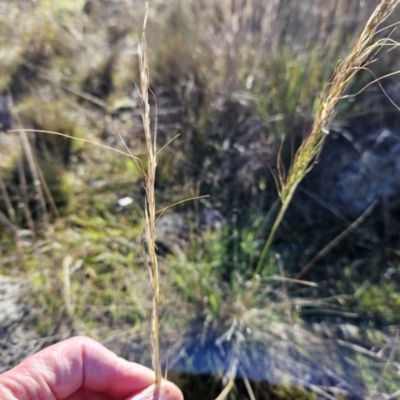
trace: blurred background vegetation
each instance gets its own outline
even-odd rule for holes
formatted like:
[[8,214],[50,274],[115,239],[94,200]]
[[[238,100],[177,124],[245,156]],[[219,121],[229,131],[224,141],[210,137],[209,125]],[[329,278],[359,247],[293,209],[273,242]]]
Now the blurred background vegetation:
[[[220,0],[150,0],[147,32],[154,117],[160,150],[156,185],[159,210],[191,197],[209,196],[181,203],[160,213],[157,236],[162,282],[162,348],[169,377],[180,385],[189,399],[215,399],[231,374],[237,377],[229,399],[396,398],[399,378],[400,254],[399,250],[400,148],[399,112],[400,88],[396,74],[369,86],[375,79],[400,70],[398,51],[382,49],[368,71],[360,71],[340,104],[321,155],[295,196],[265,262],[262,276],[252,277],[279,205],[275,181],[277,167],[288,169],[294,153],[311,127],[316,104],[338,61],[346,56],[378,2],[370,0]],[[131,153],[145,161],[139,98],[137,48],[143,23],[144,2],[134,0],[2,0],[0,10],[0,275],[26,283],[19,299],[28,312],[17,322],[31,333],[16,343],[22,349],[25,341],[35,342],[34,349],[77,333],[90,334],[126,358],[149,364],[150,354],[147,316],[151,306],[151,292],[142,259],[143,177],[133,159],[104,147]],[[7,369],[27,354],[9,351],[14,331],[3,326],[0,369]],[[397,40],[398,11],[377,35]],[[7,132],[24,128],[57,132],[74,138],[38,132]]]

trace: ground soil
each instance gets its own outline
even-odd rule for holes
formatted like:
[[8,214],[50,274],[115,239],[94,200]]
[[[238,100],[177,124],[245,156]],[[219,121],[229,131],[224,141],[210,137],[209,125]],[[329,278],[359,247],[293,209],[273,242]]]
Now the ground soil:
[[4,372],[15,365],[24,358],[40,349],[43,345],[43,339],[41,339],[32,325],[35,319],[35,312],[23,298],[28,289],[28,283],[23,281],[2,276],[0,276],[0,373]]

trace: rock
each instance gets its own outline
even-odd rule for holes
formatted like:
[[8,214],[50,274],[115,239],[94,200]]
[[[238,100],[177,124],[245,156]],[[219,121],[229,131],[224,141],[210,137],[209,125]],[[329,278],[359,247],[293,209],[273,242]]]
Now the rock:
[[316,165],[305,181],[305,186],[309,188],[321,198],[342,213],[352,217],[356,217],[363,213],[371,204],[375,200],[389,201],[400,195],[400,132],[383,127],[372,130],[366,124],[347,127],[331,134],[326,141],[322,152]]
[[156,224],[156,242],[158,251],[162,254],[173,253],[181,256],[184,253],[188,243],[192,236],[201,235],[202,232],[212,229],[219,229],[223,226],[224,219],[220,211],[214,208],[202,208],[197,216],[192,214],[175,212],[173,213],[166,214],[160,217]]
[[189,236],[190,232],[188,218],[183,214],[175,212],[161,216],[156,224],[156,243],[158,252],[162,254],[172,253],[176,254],[180,254],[185,250],[187,242],[189,241]]

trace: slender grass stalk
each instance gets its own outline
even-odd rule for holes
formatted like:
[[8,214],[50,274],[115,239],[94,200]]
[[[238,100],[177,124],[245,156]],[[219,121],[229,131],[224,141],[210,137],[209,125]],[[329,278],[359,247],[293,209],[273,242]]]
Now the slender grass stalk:
[[[38,199],[40,211],[44,220],[45,226],[48,226],[49,220],[44,193],[42,189],[43,182],[40,178],[39,169],[40,169],[36,161],[28,138],[26,132],[22,128],[22,124],[14,105],[13,100],[11,100],[11,108],[14,120],[18,129],[18,133],[22,147],[26,157],[33,182],[35,192]],[[24,201],[28,220],[29,227],[34,230],[34,224],[31,218],[27,196],[26,178],[23,169],[19,171],[20,177],[25,182],[20,185],[23,190]]]
[[51,210],[56,217],[59,217],[60,215],[55,202],[45,178],[43,173],[38,163],[36,158],[34,158],[35,164],[37,169],[37,173],[43,188],[43,193],[45,197],[49,204],[49,206]]
[[7,188],[0,173],[0,191],[2,195],[6,208],[8,215],[8,219],[0,210],[0,222],[2,222],[9,228],[10,228],[13,234],[16,247],[16,251],[19,265],[22,267],[24,265],[23,258],[21,241],[18,234],[18,230],[16,224],[16,214],[10,198],[8,193]]
[[21,199],[20,200],[23,205],[22,210],[26,219],[28,227],[31,231],[31,232],[35,232],[35,226],[32,215],[30,211],[28,197],[28,188],[27,184],[25,171],[22,158],[19,158],[17,162],[17,167],[19,183]]
[[221,392],[217,397],[215,400],[222,400],[226,399],[230,392],[235,386],[235,379],[237,374],[237,370],[239,365],[239,361],[238,358],[234,358],[234,359],[230,367],[226,377],[228,381],[226,385]]
[[226,398],[231,390],[232,390],[235,384],[234,379],[230,379],[228,382],[228,383],[223,390],[215,400],[222,400],[226,399]]
[[152,289],[152,296],[153,302],[151,322],[152,346],[152,358],[156,384],[158,386],[155,392],[156,399],[159,394],[161,381],[162,377],[160,359],[159,336],[159,310],[158,312],[160,298],[159,277],[155,240],[155,225],[156,219],[155,196],[155,177],[157,161],[156,129],[152,134],[151,127],[149,96],[149,71],[146,38],[145,32],[148,15],[148,3],[146,3],[146,12],[143,25],[142,37],[141,42],[138,47],[139,61],[140,83],[141,106],[142,116],[146,146],[147,160],[147,171],[145,174],[146,196],[145,207],[145,224],[144,233],[146,248],[148,253],[144,258],[145,263],[148,270]]
[[[290,199],[289,201],[283,202],[282,203],[281,207],[272,227],[269,235],[265,244],[257,265],[256,269],[254,273],[254,278],[261,273],[265,260],[277,230],[278,229],[290,203]],[[296,189],[297,185],[293,187],[293,191]]]
[[71,281],[70,276],[71,272],[72,256],[68,255],[64,257],[62,264],[63,288],[63,292],[64,302],[65,308],[69,317],[73,317],[73,310],[71,298]]
[[26,133],[22,130],[19,134],[20,136],[20,140],[26,156],[33,181],[33,185],[37,196],[40,208],[41,213],[46,227],[49,223],[49,219],[46,204],[45,197],[42,188],[42,182],[39,176],[37,163],[35,161],[34,155]]
[[7,188],[1,175],[0,173],[0,190],[6,207],[10,221],[15,224],[16,218],[16,214],[10,198],[8,193]]
[[298,280],[302,279],[304,275],[308,273],[309,271],[315,264],[318,261],[323,257],[334,247],[350,233],[354,230],[370,215],[377,205],[379,201],[375,200],[368,208],[366,211],[365,211],[351,224],[342,232],[338,235],[321,250],[317,254],[313,259],[309,262],[299,271],[295,277]]
[[287,174],[283,173],[283,168],[279,169],[277,181],[279,194],[281,201],[281,207],[276,220],[269,234],[253,276],[253,281],[262,272],[268,252],[277,231],[299,184],[310,171],[314,161],[319,155],[329,130],[329,126],[335,114],[335,107],[343,95],[350,82],[357,72],[375,61],[372,57],[384,46],[396,47],[398,44],[389,39],[383,39],[372,43],[378,28],[392,13],[400,0],[382,0],[369,19],[358,40],[346,58],[338,64],[328,84],[322,94],[311,131],[304,140],[295,155],[294,160]]
[[18,263],[21,268],[25,267],[23,254],[23,250],[20,237],[19,235],[18,226],[14,224],[14,221],[11,221],[4,213],[0,211],[0,223],[1,223],[7,227],[12,233],[14,237],[14,241],[16,246],[16,254]]
[[249,396],[250,400],[256,400],[255,396],[250,383],[248,379],[245,376],[243,379],[247,392]]
[[31,129],[14,129],[7,131],[11,133],[14,132],[22,132],[20,131],[29,132],[35,132],[49,134],[64,137],[81,142],[91,144],[96,146],[101,147],[119,154],[132,158],[137,164],[141,172],[143,172],[140,165],[140,158],[134,156],[130,150],[126,152],[120,150],[106,145],[102,143],[93,141],[88,139],[81,138],[66,134],[58,132],[45,130]]

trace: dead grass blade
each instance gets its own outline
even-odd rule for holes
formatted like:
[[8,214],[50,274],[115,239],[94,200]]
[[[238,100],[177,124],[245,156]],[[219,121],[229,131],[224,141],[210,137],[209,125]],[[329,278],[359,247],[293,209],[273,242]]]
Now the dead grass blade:
[[20,191],[21,196],[20,200],[23,205],[22,210],[26,219],[28,227],[31,232],[35,232],[35,226],[32,215],[30,211],[28,197],[28,189],[25,172],[22,158],[19,158],[17,164],[17,168],[19,181]]
[[234,381],[236,376],[239,363],[239,362],[238,358],[234,358],[232,362],[228,372],[225,378],[224,379],[228,378],[228,382],[222,391],[215,400],[224,400],[228,395],[235,385],[235,381]]
[[364,213],[359,217],[346,229],[337,236],[322,249],[318,253],[308,264],[304,266],[301,270],[294,278],[298,280],[304,277],[304,275],[308,273],[318,260],[319,260],[323,257],[334,247],[350,233],[354,230],[370,215],[377,205],[378,201],[377,200],[372,203]]
[[201,196],[197,196],[189,198],[184,199],[171,204],[161,209],[156,212],[157,214],[161,214],[165,212],[167,210],[174,207],[175,206],[184,203],[184,202],[196,200],[209,197],[209,195],[205,195]]
[[29,129],[15,129],[7,131],[11,133],[16,132],[34,132],[50,134],[64,137],[82,142],[87,143],[104,148],[123,155],[134,159],[135,160],[140,162],[140,159],[132,154],[131,152],[125,152],[103,144],[98,142],[97,142],[87,139],[75,137],[70,135],[58,132],[52,131],[43,130]]
[[[18,114],[15,108],[11,95],[10,94],[11,102],[11,112],[16,125],[18,128],[19,132],[18,132],[23,151],[25,154],[29,169],[32,177],[34,189],[39,203],[39,208],[41,212],[45,225],[48,226],[49,220],[49,215],[48,215],[45,197],[42,187],[46,185],[45,181],[41,179],[40,168],[36,160],[26,133],[22,128],[22,125]],[[26,198],[27,197],[25,172],[22,165],[22,171],[21,168],[19,172],[21,180],[23,174],[23,179],[24,183],[20,184]],[[34,224],[29,211],[27,215],[28,219],[28,224],[30,225],[30,229],[34,228]],[[29,210],[29,206],[27,198],[24,199],[25,207]]]
[[234,385],[234,380],[232,379],[230,379],[228,383],[220,394],[215,400],[223,400],[228,396],[229,392],[233,389]]
[[0,173],[0,188],[4,201],[7,211],[9,218],[12,223],[15,223],[16,217],[15,211],[8,193],[6,186],[2,177]]
[[256,400],[255,396],[250,383],[248,379],[247,378],[243,378],[244,383],[249,396],[250,400]]

